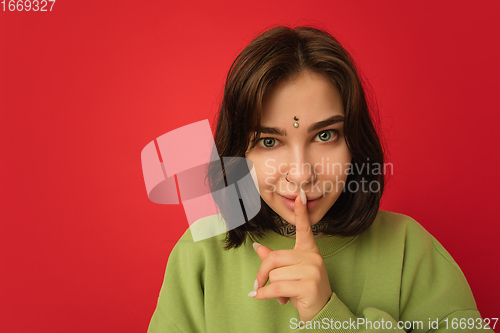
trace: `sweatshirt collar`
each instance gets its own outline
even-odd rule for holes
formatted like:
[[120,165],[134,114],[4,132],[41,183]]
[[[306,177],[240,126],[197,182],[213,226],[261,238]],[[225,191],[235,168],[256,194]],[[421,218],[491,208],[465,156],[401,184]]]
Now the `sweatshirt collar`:
[[[350,236],[346,237],[326,235],[322,237],[315,239],[317,245],[321,253],[323,258],[333,255],[337,253],[355,241],[358,236]],[[261,239],[253,235],[250,235],[251,240],[267,247],[273,250],[293,249],[295,245],[295,238],[290,238],[269,230],[264,235]]]

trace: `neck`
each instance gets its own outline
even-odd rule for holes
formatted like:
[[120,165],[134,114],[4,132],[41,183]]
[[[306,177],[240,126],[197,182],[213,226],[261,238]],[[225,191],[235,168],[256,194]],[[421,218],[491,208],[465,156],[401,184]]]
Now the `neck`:
[[[279,227],[276,231],[278,233],[284,236],[292,238],[295,238],[296,230],[296,226],[292,224],[291,224],[282,218],[278,215],[276,218],[276,220],[280,226]],[[326,223],[322,223],[322,221],[319,222],[311,226],[311,229],[315,238],[319,238],[325,236],[322,232],[326,227]]]

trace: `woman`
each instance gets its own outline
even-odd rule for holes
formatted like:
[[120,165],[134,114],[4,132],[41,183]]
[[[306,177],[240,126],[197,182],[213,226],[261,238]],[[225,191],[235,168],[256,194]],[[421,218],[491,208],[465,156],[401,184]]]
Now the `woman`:
[[[389,329],[394,332],[412,331],[419,332],[436,331],[443,332],[466,328],[471,332],[486,326],[479,313],[467,281],[458,266],[438,241],[413,219],[405,215],[378,210],[384,187],[386,168],[384,152],[367,105],[364,91],[352,59],[336,39],[326,32],[310,27],[291,28],[279,26],[260,34],[237,57],[228,74],[216,128],[215,141],[219,156],[245,156],[255,167],[256,184],[261,197],[261,211],[245,224],[216,237],[193,243],[189,228],[176,245],[169,258],[164,281],[148,332],[287,332],[302,327],[317,332],[337,330],[348,331]],[[220,188],[225,178],[211,167],[207,175],[213,189]],[[227,220],[229,215],[223,201],[219,199],[221,215]],[[227,163],[224,170],[226,177],[238,167]]]

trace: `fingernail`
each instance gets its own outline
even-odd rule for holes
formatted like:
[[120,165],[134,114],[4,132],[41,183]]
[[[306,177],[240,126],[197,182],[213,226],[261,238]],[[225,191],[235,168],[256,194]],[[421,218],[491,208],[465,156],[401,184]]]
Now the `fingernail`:
[[256,242],[254,242],[253,245],[254,250],[257,251],[257,248],[262,245]]
[[281,303],[283,302],[279,299],[277,299],[281,306],[285,305],[283,304],[285,303]]
[[300,194],[303,205],[306,205],[307,203],[307,198],[305,193],[301,188],[300,190]]
[[255,279],[254,284],[254,291],[256,291],[257,290],[259,286],[258,281],[259,280]]
[[248,295],[250,297],[252,297],[256,296],[257,292],[255,291],[251,291]]

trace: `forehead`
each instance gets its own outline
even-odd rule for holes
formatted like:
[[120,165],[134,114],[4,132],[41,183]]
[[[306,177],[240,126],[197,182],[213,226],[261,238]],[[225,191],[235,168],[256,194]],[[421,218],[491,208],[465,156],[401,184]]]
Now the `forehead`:
[[295,78],[290,81],[281,82],[270,91],[263,102],[263,112],[261,122],[261,126],[278,126],[281,124],[293,123],[295,117],[299,118],[299,123],[310,123],[325,119],[335,115],[344,115],[344,113],[341,96],[337,88],[329,78],[319,74],[310,72],[302,72]]

